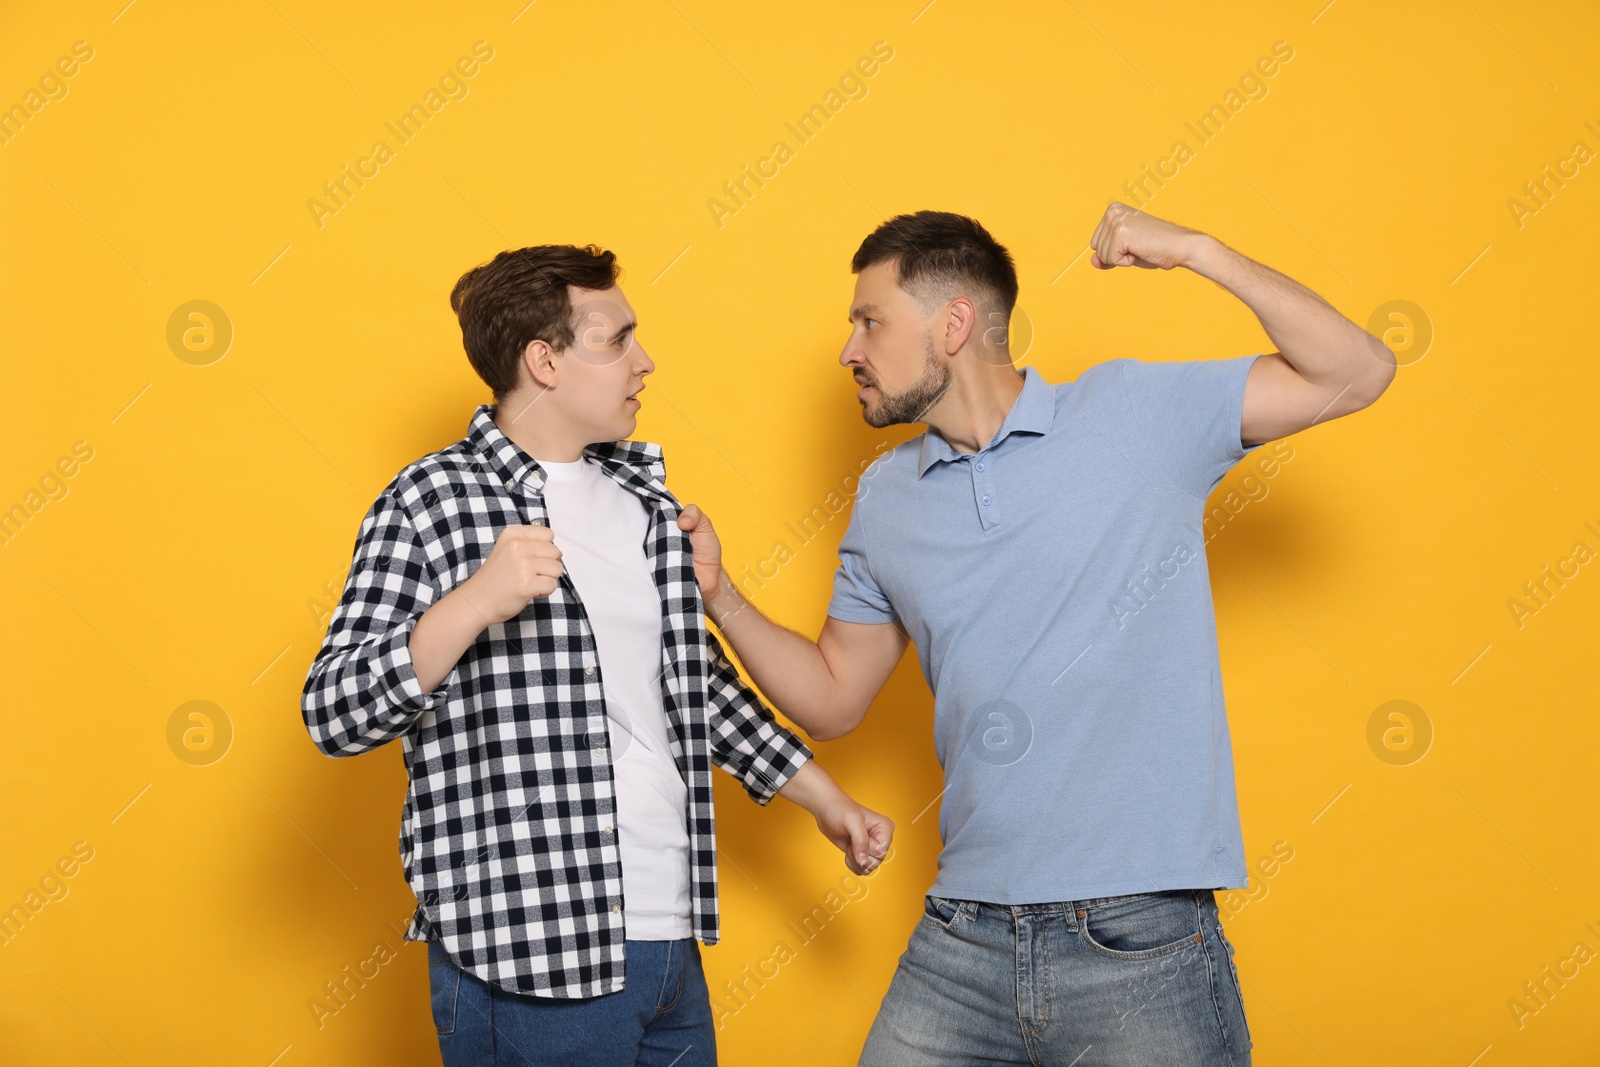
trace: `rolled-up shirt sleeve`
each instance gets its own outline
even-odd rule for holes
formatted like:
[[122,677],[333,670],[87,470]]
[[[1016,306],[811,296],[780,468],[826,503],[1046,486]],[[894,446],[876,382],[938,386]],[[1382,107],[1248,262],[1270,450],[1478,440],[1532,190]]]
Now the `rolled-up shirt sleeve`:
[[317,747],[329,756],[350,756],[371,750],[406,733],[422,714],[443,703],[450,687],[447,680],[430,693],[424,692],[414,670],[408,643],[416,622],[440,595],[416,531],[402,504],[387,489],[371,507],[359,530],[349,576],[320,649],[309,670],[302,695],[302,710],[306,728]]
[[773,713],[742,679],[717,638],[708,631],[706,635],[709,673],[708,682],[711,757],[716,765],[740,780],[748,795],[764,806],[812,755],[810,749],[792,732],[778,724]]
[[1136,427],[1171,477],[1184,489],[1203,501],[1238,461],[1262,444],[1244,446],[1241,435],[1245,382],[1257,355],[1215,360],[1148,362],[1129,358],[1115,361]]

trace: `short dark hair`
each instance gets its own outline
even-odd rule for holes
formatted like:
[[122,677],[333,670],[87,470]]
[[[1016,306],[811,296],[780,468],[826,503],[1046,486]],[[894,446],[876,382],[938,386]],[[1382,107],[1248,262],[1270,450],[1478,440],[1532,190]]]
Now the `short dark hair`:
[[620,271],[614,254],[593,244],[582,247],[567,245],[542,245],[504,251],[462,275],[451,292],[450,303],[460,322],[464,348],[475,371],[492,390],[497,404],[516,388],[522,354],[532,340],[544,340],[558,351],[566,349],[575,340],[575,316],[567,286],[600,291],[614,285]]
[[899,287],[914,296],[927,312],[937,303],[969,287],[981,290],[1009,317],[1020,291],[1012,255],[975,219],[948,212],[926,210],[899,215],[884,222],[864,240],[851,261],[853,274],[882,261],[896,260]]

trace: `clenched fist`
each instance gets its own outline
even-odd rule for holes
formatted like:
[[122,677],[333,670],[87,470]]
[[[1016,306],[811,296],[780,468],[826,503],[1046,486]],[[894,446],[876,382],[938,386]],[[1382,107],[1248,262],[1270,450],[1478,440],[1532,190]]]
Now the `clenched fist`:
[[501,623],[517,616],[532,599],[549,595],[555,590],[564,571],[560,550],[554,542],[552,531],[545,525],[508,526],[498,537],[488,557],[464,584],[468,589],[468,600],[492,623]]
[[1168,270],[1185,264],[1194,253],[1196,240],[1205,240],[1205,235],[1147,214],[1121,202],[1114,202],[1109,205],[1089,241],[1093,251],[1090,264],[1097,269],[1107,270],[1121,266]]

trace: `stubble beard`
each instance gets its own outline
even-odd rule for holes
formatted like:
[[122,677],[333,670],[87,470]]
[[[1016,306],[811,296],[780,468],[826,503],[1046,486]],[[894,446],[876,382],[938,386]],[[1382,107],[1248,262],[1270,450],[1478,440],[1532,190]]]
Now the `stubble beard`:
[[933,341],[924,338],[926,358],[922,377],[908,389],[893,396],[883,394],[882,402],[876,409],[866,408],[862,414],[868,424],[878,429],[892,425],[922,422],[926,413],[943,395],[950,385],[951,373],[949,366],[939,359]]

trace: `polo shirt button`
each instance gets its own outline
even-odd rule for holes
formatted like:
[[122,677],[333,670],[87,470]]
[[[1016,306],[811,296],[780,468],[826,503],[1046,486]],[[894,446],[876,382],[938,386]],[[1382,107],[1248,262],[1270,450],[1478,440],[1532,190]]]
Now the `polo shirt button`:
[[976,470],[979,472],[983,472],[985,469],[985,464],[981,462],[976,464]]
[[982,497],[982,501],[983,506],[989,506],[991,502],[990,496],[986,495]]

